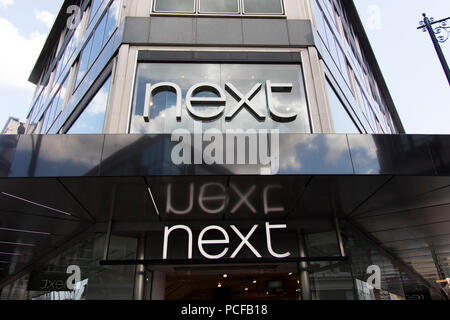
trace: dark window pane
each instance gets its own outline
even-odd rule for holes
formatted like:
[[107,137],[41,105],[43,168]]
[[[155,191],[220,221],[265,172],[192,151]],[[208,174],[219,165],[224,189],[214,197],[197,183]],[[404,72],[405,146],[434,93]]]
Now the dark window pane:
[[247,13],[252,13],[259,14],[257,13],[266,14],[279,14],[283,13],[283,9],[282,7],[281,0],[244,0],[244,12]]
[[101,134],[103,130],[103,127],[106,110],[108,96],[110,85],[110,79],[108,79],[94,97],[91,101],[86,107],[79,117],[74,123],[67,133],[68,134]]
[[236,13],[239,11],[238,0],[200,0],[200,12],[205,13],[220,13],[225,12],[232,13]]
[[341,134],[345,134],[360,133],[360,132],[346,110],[340,99],[339,99],[331,85],[327,82],[327,87],[331,112],[334,125],[335,133]]
[[184,12],[194,12],[195,10],[195,0],[156,0],[155,9],[155,11],[165,11]]

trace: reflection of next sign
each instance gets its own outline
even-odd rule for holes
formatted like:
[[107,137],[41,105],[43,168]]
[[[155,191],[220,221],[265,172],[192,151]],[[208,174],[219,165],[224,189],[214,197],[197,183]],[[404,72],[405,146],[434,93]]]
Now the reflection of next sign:
[[[227,100],[225,91],[217,85],[212,83],[199,83],[194,85],[188,90],[185,100],[186,107],[189,113],[195,118],[203,120],[212,120],[220,116],[224,113]],[[231,83],[226,83],[225,88],[230,95],[238,102],[226,112],[226,120],[231,121],[241,110],[245,108],[255,116],[258,120],[263,121],[266,119],[266,115],[261,113],[252,101],[262,88],[263,83],[257,83],[247,94],[243,94]],[[166,91],[172,92],[176,94],[176,119],[181,122],[182,114],[182,91],[180,86],[171,82],[162,82],[154,85],[147,83],[144,108],[144,118],[145,122],[150,122],[150,109],[153,104],[153,100],[154,94]],[[293,83],[272,83],[268,79],[266,82],[266,95],[267,107],[272,118],[280,122],[285,122],[294,121],[298,114],[294,112],[282,113],[275,109],[273,93],[288,93],[292,91]],[[213,93],[216,97],[198,97],[198,94],[204,92]],[[205,112],[204,108],[195,108],[199,106],[204,107],[215,107],[216,110]]]
[[[194,211],[194,205],[197,199],[198,205],[200,210],[210,215],[219,214],[223,213],[227,205],[230,205],[230,213],[233,214],[241,210],[257,214],[257,205],[251,201],[251,197],[258,192],[258,185],[254,184],[246,188],[231,183],[229,193],[227,187],[223,184],[214,182],[201,184],[198,189],[198,193],[196,193],[196,185],[193,183],[190,184],[188,193],[184,188],[182,193],[179,188],[175,191],[178,197],[173,196],[174,193],[172,183],[168,183],[166,194],[166,214],[186,215]],[[281,213],[285,211],[285,207],[278,203],[274,205],[272,200],[278,200],[283,191],[283,187],[278,184],[270,184],[262,187],[262,197],[263,203],[262,207],[265,215],[273,213]],[[173,205],[173,198],[179,201],[182,197],[179,195],[187,195],[187,205],[183,208]],[[230,196],[236,197],[235,203],[230,203]]]

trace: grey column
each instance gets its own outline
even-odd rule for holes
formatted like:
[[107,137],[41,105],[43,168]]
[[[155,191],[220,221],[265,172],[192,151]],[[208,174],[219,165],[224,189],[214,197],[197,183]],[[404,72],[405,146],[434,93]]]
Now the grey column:
[[[300,262],[299,265],[299,276],[301,288],[301,296],[302,300],[312,300],[310,285],[310,281],[308,267],[308,262]],[[303,233],[299,232],[298,236],[299,248],[299,253],[301,258],[303,258],[307,257],[306,247],[305,243],[305,239]]]
[[[135,278],[134,293],[133,300],[144,300],[145,288],[145,265],[136,265]],[[141,233],[139,236],[137,250],[137,260],[145,260],[145,233]]]
[[158,271],[154,271],[156,272],[153,272],[152,285],[152,289],[151,300],[164,300],[165,298],[165,288],[166,276],[165,272]]

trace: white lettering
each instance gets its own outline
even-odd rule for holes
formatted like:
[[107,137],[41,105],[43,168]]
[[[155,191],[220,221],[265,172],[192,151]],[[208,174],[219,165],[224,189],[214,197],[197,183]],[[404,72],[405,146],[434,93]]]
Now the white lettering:
[[167,261],[168,251],[168,243],[169,237],[171,232],[175,230],[185,230],[188,234],[188,259],[192,259],[192,243],[193,235],[191,230],[189,227],[181,225],[177,225],[170,228],[166,227],[165,228],[164,236],[163,253],[163,259]]
[[256,110],[251,101],[261,89],[263,83],[257,83],[245,96],[230,83],[226,83],[225,87],[228,92],[239,102],[233,109],[226,114],[226,120],[232,120],[236,115],[238,113],[246,106],[259,120],[265,120],[266,117]]
[[[203,247],[203,245],[222,244],[229,244],[229,236],[227,232],[222,227],[216,226],[210,226],[204,229],[203,229],[199,236],[198,242],[198,246],[199,250],[203,256],[209,259],[213,260],[223,258],[229,250],[230,249],[226,248],[219,254],[215,255],[211,255],[206,252]],[[216,230],[219,231],[224,235],[224,239],[222,240],[203,240],[203,238],[206,233],[207,232],[212,230]]]
[[181,121],[182,109],[182,92],[180,86],[174,83],[168,82],[164,82],[153,85],[149,83],[146,86],[146,90],[144,108],[144,121],[149,123],[150,119],[150,109],[153,105],[153,92],[159,93],[164,91],[168,91],[175,92],[177,97],[176,106],[176,116],[177,120]]
[[278,92],[283,92],[282,88],[288,92],[292,92],[293,85],[292,83],[286,84],[276,83],[278,84],[273,84],[268,79],[266,82],[266,91],[268,107],[273,118],[279,121],[284,122],[292,121],[296,119],[297,115],[295,112],[287,113],[282,113],[278,111],[274,108],[274,101],[273,96],[274,88]]
[[[190,114],[197,118],[206,120],[213,119],[219,116],[224,112],[225,108],[224,106],[220,107],[214,106],[217,110],[214,112],[206,114],[203,114],[199,111],[194,109],[192,103],[199,104],[203,106],[208,106],[212,104],[216,104],[220,106],[221,104],[225,105],[226,101],[226,96],[222,89],[215,84],[207,83],[202,83],[194,85],[190,88],[186,96],[186,107]],[[194,97],[197,93],[204,91],[213,92],[219,96],[215,98],[207,97]]]
[[262,257],[257,250],[253,247],[249,241],[249,240],[258,227],[258,225],[255,225],[247,235],[248,236],[244,236],[234,225],[231,225],[232,230],[240,237],[242,241],[241,243],[236,249],[231,256],[232,259],[234,259],[244,246],[245,245],[251,250],[256,257],[260,258]]
[[286,229],[287,227],[287,225],[270,225],[270,223],[266,223],[266,233],[267,247],[269,252],[273,257],[278,258],[286,258],[290,256],[292,254],[289,252],[283,254],[279,254],[274,251],[272,246],[271,229]]

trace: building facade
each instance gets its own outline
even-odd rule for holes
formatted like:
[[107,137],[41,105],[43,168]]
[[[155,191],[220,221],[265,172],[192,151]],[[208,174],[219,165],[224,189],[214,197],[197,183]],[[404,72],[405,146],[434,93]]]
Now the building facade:
[[[0,286],[3,299],[211,299],[296,300],[325,299],[360,300],[423,298],[445,298],[435,282],[449,277],[450,242],[448,212],[450,160],[448,137],[406,135],[353,2],[336,0],[66,0],[59,13],[29,80],[37,85],[24,136],[2,136],[2,221],[0,227]],[[81,271],[74,290],[67,287],[67,276]]]
[[24,123],[20,122],[20,120],[12,117],[10,117],[4,127],[1,134],[21,134],[25,133],[25,128]]

